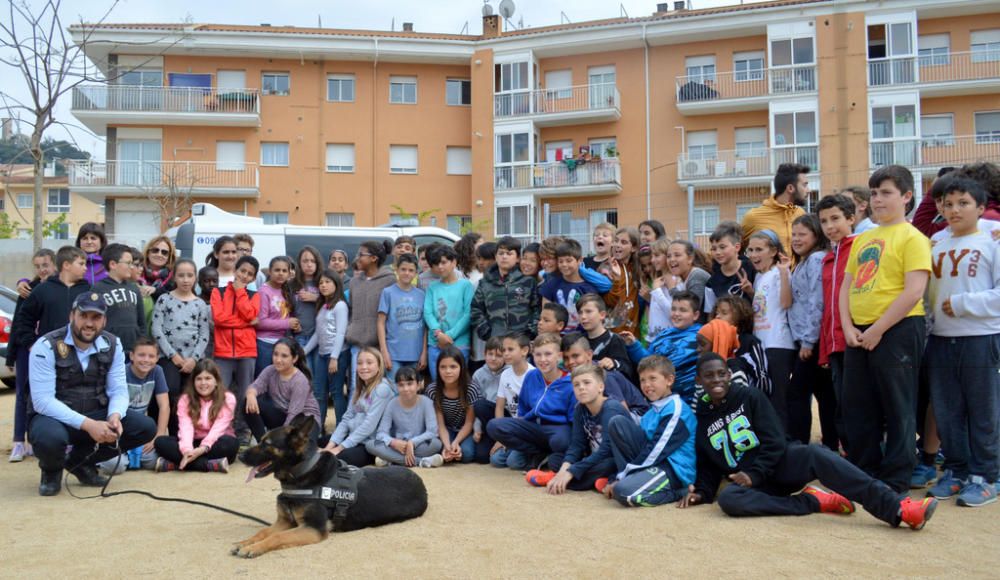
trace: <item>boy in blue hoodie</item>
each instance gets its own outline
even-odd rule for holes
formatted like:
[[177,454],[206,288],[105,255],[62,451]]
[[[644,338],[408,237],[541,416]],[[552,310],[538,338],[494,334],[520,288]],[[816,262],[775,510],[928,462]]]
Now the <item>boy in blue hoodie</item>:
[[672,386],[672,392],[676,393],[693,409],[696,389],[695,381],[697,361],[697,335],[702,326],[697,321],[700,314],[700,299],[694,294],[688,291],[682,291],[673,296],[671,308],[671,322],[673,326],[663,330],[650,342],[647,350],[631,333],[626,332],[620,333],[628,347],[628,353],[633,362],[638,363],[650,355],[661,355],[671,362],[676,373]]
[[561,339],[557,334],[546,333],[538,336],[533,342],[533,349],[535,369],[528,372],[524,379],[518,401],[518,416],[514,418],[495,418],[487,424],[488,436],[510,449],[518,451],[533,459],[532,463],[537,466],[547,455],[549,468],[556,472],[560,467],[570,441],[572,420],[577,402],[570,379],[559,367],[561,355],[560,347]]
[[662,356],[653,355],[643,359],[638,366],[642,391],[651,402],[651,407],[642,417],[638,426],[630,416],[615,417],[608,423],[611,449],[618,472],[603,490],[605,495],[618,501],[626,507],[655,506],[675,502],[683,498],[695,478],[695,433],[697,422],[691,409],[672,389],[675,379],[675,371],[671,361]]

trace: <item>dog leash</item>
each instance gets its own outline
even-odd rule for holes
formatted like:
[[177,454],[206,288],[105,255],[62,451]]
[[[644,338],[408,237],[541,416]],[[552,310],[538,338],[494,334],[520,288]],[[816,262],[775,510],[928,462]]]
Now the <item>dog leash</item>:
[[210,503],[183,498],[165,497],[158,496],[150,492],[139,490],[124,490],[108,493],[107,489],[112,479],[120,466],[122,456],[118,437],[113,446],[107,446],[119,452],[114,469],[108,477],[99,494],[88,496],[79,496],[74,493],[69,485],[69,473],[84,465],[99,451],[101,444],[95,442],[93,451],[76,465],[69,469],[64,475],[64,486],[72,497],[82,500],[100,498],[108,498],[116,496],[131,494],[141,495],[158,501],[189,504],[216,510],[256,522],[265,526],[270,526],[272,522],[266,521],[260,518]]

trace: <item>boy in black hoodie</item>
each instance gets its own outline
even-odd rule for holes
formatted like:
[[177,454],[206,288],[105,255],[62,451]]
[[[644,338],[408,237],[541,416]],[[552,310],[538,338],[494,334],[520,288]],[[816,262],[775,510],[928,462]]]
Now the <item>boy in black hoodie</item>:
[[113,243],[108,245],[102,253],[102,258],[108,277],[94,284],[93,290],[101,295],[107,306],[107,325],[105,330],[119,338],[126,354],[131,353],[137,338],[145,333],[146,325],[144,307],[140,289],[132,280],[132,270],[133,260],[139,258],[132,255],[132,250],[124,244]]
[[[835,453],[821,446],[787,442],[777,415],[763,392],[740,384],[731,384],[731,374],[723,358],[712,352],[701,355],[698,364],[698,380],[705,393],[697,402],[698,426],[696,436],[697,478],[678,508],[714,501],[721,480],[728,478],[731,482],[717,497],[721,509],[730,516],[803,515],[817,512],[847,514],[854,512],[852,500],[860,502],[869,513],[895,527],[904,522],[915,530],[920,530],[932,516],[937,504],[933,497],[915,501],[907,496],[901,498],[885,484],[871,477]],[[815,479],[836,491],[830,493],[807,483]]]

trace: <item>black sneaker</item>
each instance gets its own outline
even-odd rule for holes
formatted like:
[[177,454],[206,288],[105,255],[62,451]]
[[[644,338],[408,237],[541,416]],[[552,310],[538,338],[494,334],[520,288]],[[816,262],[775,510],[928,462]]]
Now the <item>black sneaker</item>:
[[61,490],[61,484],[62,470],[52,471],[47,471],[43,470],[41,473],[41,480],[38,491],[40,496],[53,496],[59,494]]
[[102,487],[108,483],[109,478],[100,475],[95,467],[91,465],[83,465],[69,472],[72,474],[78,479],[81,484],[87,486]]

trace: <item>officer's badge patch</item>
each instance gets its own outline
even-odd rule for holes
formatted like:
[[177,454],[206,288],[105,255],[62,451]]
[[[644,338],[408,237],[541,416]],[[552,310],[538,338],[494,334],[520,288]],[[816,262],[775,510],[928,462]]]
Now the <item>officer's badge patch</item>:
[[60,358],[66,358],[69,354],[69,349],[68,345],[64,342],[61,341],[57,343],[57,351]]

